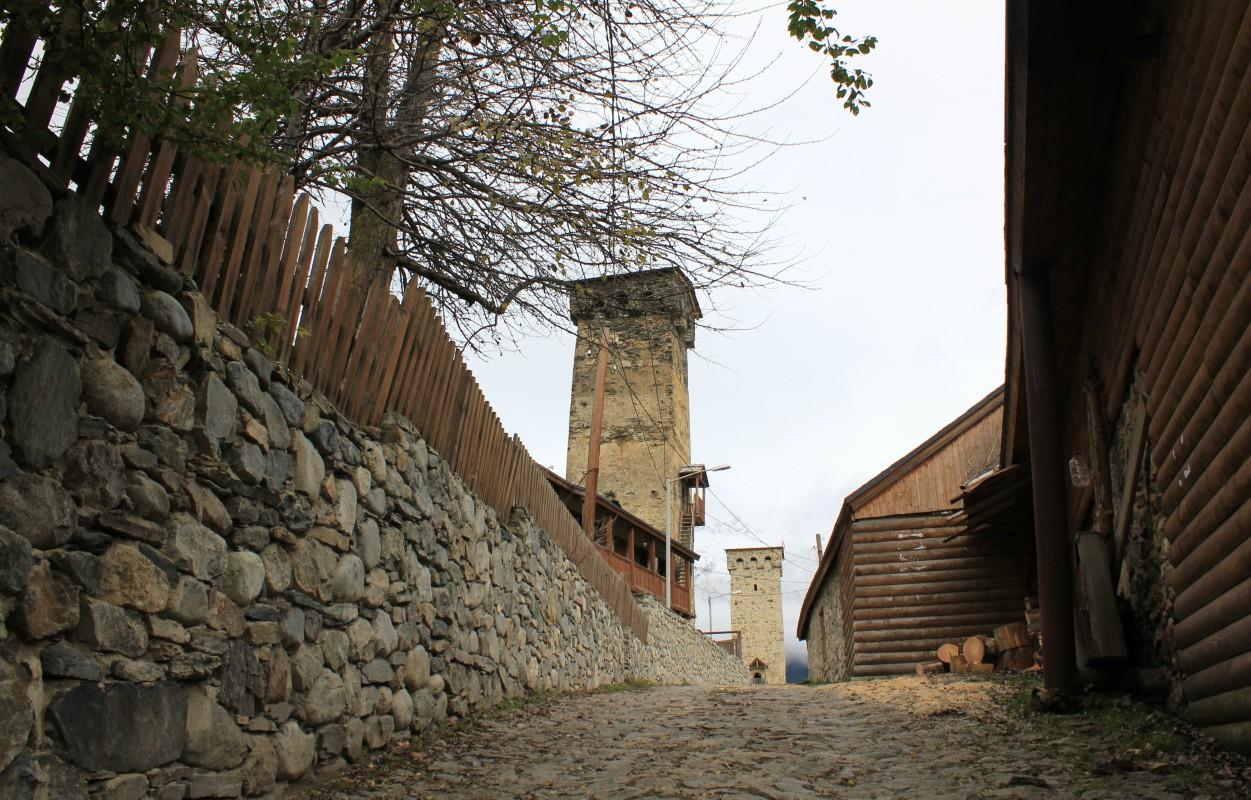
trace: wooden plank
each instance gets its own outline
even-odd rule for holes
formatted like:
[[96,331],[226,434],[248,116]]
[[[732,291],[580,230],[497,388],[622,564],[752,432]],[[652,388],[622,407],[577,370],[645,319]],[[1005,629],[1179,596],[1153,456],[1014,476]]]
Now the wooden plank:
[[[173,209],[165,205],[167,187],[178,150],[177,146],[166,139],[159,143],[149,174],[145,177],[136,218],[140,224],[156,229],[158,217],[164,208],[167,214]],[[182,56],[175,79],[175,86],[181,91],[194,85],[198,77],[198,49],[192,48]],[[184,96],[175,96],[171,106],[176,110],[185,110],[189,103]]]
[[355,329],[350,329],[344,338],[349,340],[350,351],[346,355],[342,369],[336,373],[337,380],[341,375],[343,386],[343,404],[351,417],[357,418],[371,377],[373,361],[376,354],[380,329],[388,311],[387,295],[384,284],[378,283],[364,297],[359,323]]
[[357,292],[352,285],[352,269],[350,254],[340,262],[332,277],[335,281],[332,305],[325,306],[327,311],[321,342],[322,353],[314,384],[337,400],[338,393],[331,388],[339,375],[340,362],[350,341],[340,334],[348,323],[355,327],[355,318],[361,302]]
[[55,43],[46,42],[40,65],[25,103],[25,124],[21,137],[34,152],[49,156],[54,148],[47,146],[57,144],[48,127],[64,84],[70,77],[67,71],[50,62],[47,57],[49,49],[65,47],[73,36],[80,32],[80,17],[78,8],[71,4],[62,7]]
[[[280,249],[276,248],[277,265],[271,279],[262,284],[257,306],[264,311],[271,311],[283,319],[288,334],[292,333],[297,321],[288,316],[288,302],[296,277],[297,262],[302,251],[306,248],[305,231],[309,229],[309,214],[311,199],[307,193],[301,193],[297,199],[293,198],[293,205],[287,208],[287,221]],[[270,344],[276,353],[281,337],[271,337]]]
[[410,284],[405,294],[402,305],[408,317],[407,325],[408,329],[402,349],[398,355],[394,379],[386,397],[385,407],[375,410],[378,420],[387,409],[406,416],[405,407],[411,386],[412,371],[417,359],[416,349],[419,342],[421,322],[421,316],[414,285]]
[[[293,361],[296,372],[312,382],[312,377],[318,365],[313,359],[324,335],[322,327],[333,300],[333,281],[337,281],[345,251],[346,243],[342,237],[335,239],[326,262],[320,263],[322,241],[326,235],[333,235],[333,226],[327,225],[322,229],[323,237],[318,246],[318,261],[314,275],[304,293],[304,308],[308,319],[307,328],[310,334],[302,339],[297,337],[294,343]],[[331,285],[326,286],[329,278]]]
[[193,195],[190,227],[182,245],[178,269],[185,275],[194,275],[208,259],[205,255],[204,246],[205,241],[213,242],[209,228],[215,200],[225,171],[221,164],[208,164],[201,167],[204,171],[198,191]]
[[[135,198],[139,184],[151,152],[151,138],[145,131],[132,130],[130,143],[113,184],[113,190],[108,202],[108,216],[111,221],[124,225],[128,223],[134,210]],[[180,44],[180,31],[174,30],[167,34],[155,52],[147,74],[150,80],[159,80],[177,64]],[[155,101],[157,96],[149,96],[149,101]]]
[[384,412],[389,405],[393,405],[392,389],[396,386],[396,380],[406,356],[413,332],[415,317],[410,308],[402,305],[398,310],[397,316],[398,330],[389,340],[390,345],[382,356],[383,367],[380,384],[370,407],[364,411],[365,424],[374,425],[379,423]]
[[11,24],[5,29],[3,40],[0,44],[0,91],[6,99],[15,100],[17,96],[37,39],[35,32],[23,27]]
[[236,305],[234,316],[238,321],[238,325],[254,337],[251,324],[256,291],[271,270],[267,250],[280,180],[276,168],[271,166],[264,171],[244,256],[241,265],[240,279],[233,299]]
[[1114,536],[1115,556],[1113,564],[1118,566],[1123,561],[1132,515],[1134,497],[1136,493],[1138,477],[1142,470],[1142,459],[1146,441],[1147,417],[1144,405],[1140,397],[1135,399],[1131,407],[1131,430],[1120,496],[1117,505]]
[[[170,166],[171,178],[169,192],[163,203],[149,214],[146,210],[147,197],[141,204],[145,209],[140,215],[140,222],[152,227],[170,243],[175,253],[175,265],[180,263],[184,246],[189,237],[195,206],[196,189],[204,172],[204,163],[198,158],[180,153],[174,147],[175,157]],[[149,192],[149,187],[145,187],[145,194]]]
[[284,305],[284,317],[290,321],[291,327],[283,341],[278,356],[290,362],[290,356],[302,332],[308,333],[310,321],[308,317],[311,306],[306,303],[310,290],[311,277],[314,269],[323,274],[329,255],[334,228],[327,224],[318,231],[318,212],[315,207],[310,210],[304,239],[298,260],[298,267]]
[[239,324],[230,314],[249,235],[254,221],[254,212],[260,191],[263,174],[256,170],[248,170],[245,190],[240,197],[239,207],[229,234],[226,255],[225,265],[215,299],[215,305],[221,318]]
[[51,170],[58,180],[59,185],[63,187],[69,184],[81,163],[80,152],[91,124],[86,100],[76,96],[71,104],[61,131],[57,147],[51,163]]
[[190,265],[195,268],[202,294],[212,302],[221,275],[228,236],[234,218],[238,212],[239,180],[243,172],[242,166],[236,163],[225,169],[214,188],[204,231],[204,255]]
[[1091,636],[1091,648],[1087,663],[1093,666],[1123,661],[1129,655],[1116,603],[1115,588],[1111,574],[1106,537],[1094,532],[1079,532],[1077,536],[1078,571],[1082,592],[1078,593],[1085,599],[1084,609]]

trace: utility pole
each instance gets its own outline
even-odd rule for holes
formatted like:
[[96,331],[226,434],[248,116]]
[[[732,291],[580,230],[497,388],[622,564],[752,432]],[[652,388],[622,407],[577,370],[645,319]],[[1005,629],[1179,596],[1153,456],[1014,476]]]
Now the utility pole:
[[712,597],[710,593],[707,597],[708,609],[708,629],[710,633],[714,630],[712,614]]
[[593,396],[591,423],[589,434],[587,472],[585,480],[585,493],[582,512],[582,520],[584,532],[587,537],[594,540],[598,489],[598,483],[605,389],[607,370],[607,350],[608,338],[606,329],[601,329],[601,338],[597,359],[596,377]]
[[817,559],[819,565],[823,557],[822,547],[822,538],[820,533],[815,534],[816,547]]

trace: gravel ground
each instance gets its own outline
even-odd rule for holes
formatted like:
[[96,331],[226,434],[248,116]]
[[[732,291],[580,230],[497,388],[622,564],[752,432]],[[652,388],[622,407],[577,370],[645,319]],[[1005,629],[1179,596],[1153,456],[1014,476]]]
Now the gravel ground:
[[436,798],[721,798],[728,800],[831,798],[1079,798],[1083,800],[1119,800],[1133,798],[1208,800],[1251,797],[1246,762],[1211,750],[1173,718],[1124,701],[1094,701],[1088,714],[1040,715],[1026,711],[1029,683],[947,676],[866,681],[817,687],[737,688],[668,687],[544,699],[425,737],[302,793],[302,797],[402,800]]

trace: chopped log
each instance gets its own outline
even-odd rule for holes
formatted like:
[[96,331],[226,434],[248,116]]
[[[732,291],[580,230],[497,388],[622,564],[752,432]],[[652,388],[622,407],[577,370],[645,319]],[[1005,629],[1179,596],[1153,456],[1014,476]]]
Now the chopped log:
[[975,663],[969,664],[969,670],[973,672],[992,672],[996,669],[994,663],[983,662],[985,663]]
[[1031,647],[1033,643],[1025,622],[1013,622],[999,627],[994,630],[994,639],[1000,653],[1016,648]]
[[960,646],[954,643],[946,643],[937,648],[936,652],[938,660],[945,664],[951,664],[953,657],[960,654]]
[[1001,651],[998,660],[998,666],[1001,671],[1018,672],[1027,670],[1035,665],[1035,654],[1033,646],[1026,646],[1013,648]]
[[1128,651],[1116,601],[1115,590],[1112,580],[1106,536],[1090,532],[1079,532],[1077,536],[1077,547],[1080,577],[1084,594],[1091,638],[1087,663],[1093,666],[1121,661],[1128,657]]
[[952,673],[966,673],[970,671],[970,666],[967,660],[961,655],[957,653],[951,656],[950,667]]
[[966,639],[961,650],[962,654],[970,664],[978,664],[986,662],[992,662],[998,650],[994,639],[988,636],[980,635],[974,635]]
[[940,674],[946,672],[947,664],[941,661],[931,661],[916,664],[915,670],[917,675]]

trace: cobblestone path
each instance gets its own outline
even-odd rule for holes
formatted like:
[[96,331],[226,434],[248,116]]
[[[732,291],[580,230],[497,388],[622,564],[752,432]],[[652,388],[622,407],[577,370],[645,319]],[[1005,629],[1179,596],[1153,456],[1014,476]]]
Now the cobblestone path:
[[723,688],[673,687],[559,698],[414,743],[370,767],[340,777],[315,791],[312,797],[369,800],[524,798],[717,798],[728,800],[828,798],[1076,798],[1096,800],[1246,797],[1233,781],[1161,770],[1149,763],[1102,763],[1108,744],[1074,721],[1060,737],[1011,716],[990,698],[991,684],[947,684],[926,690],[920,678],[819,687]]

